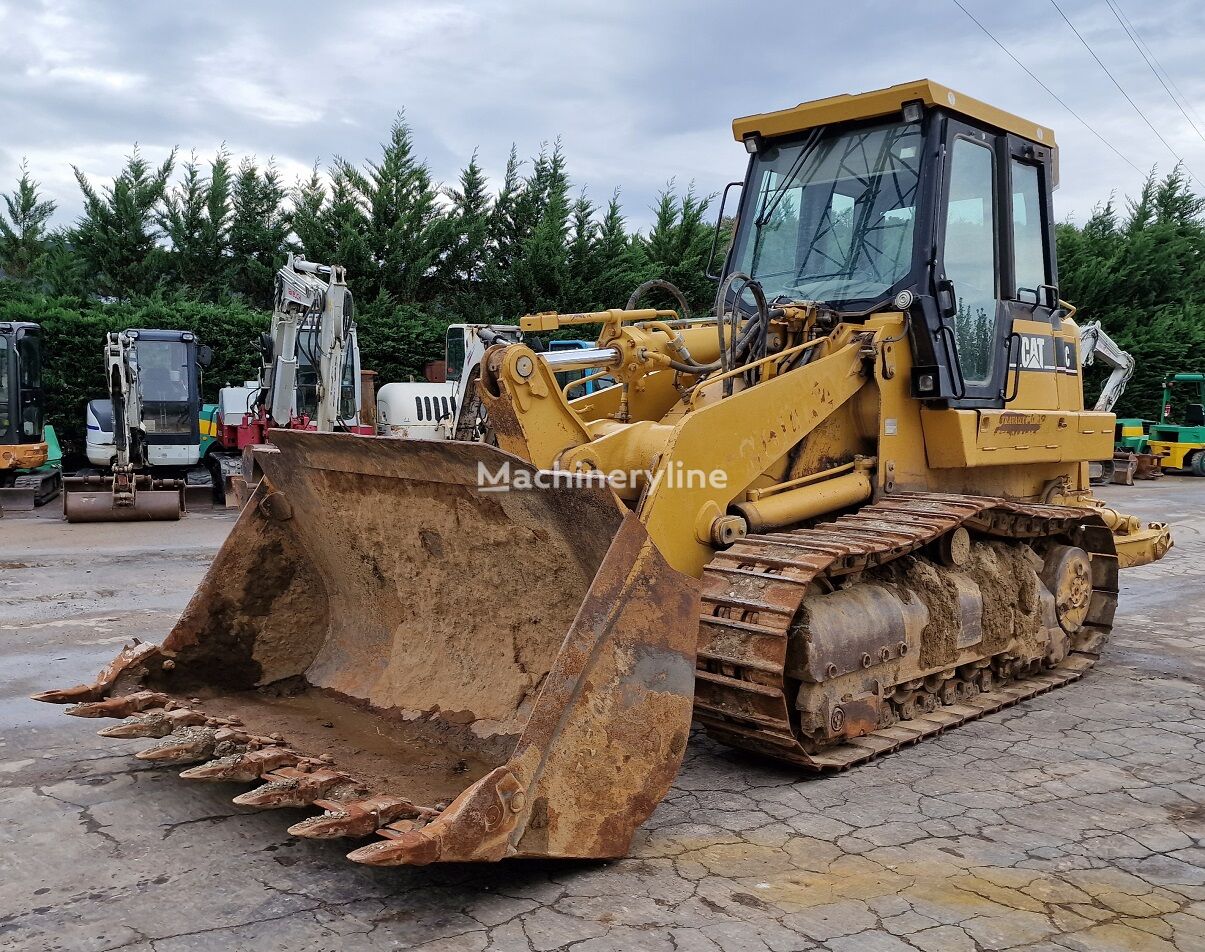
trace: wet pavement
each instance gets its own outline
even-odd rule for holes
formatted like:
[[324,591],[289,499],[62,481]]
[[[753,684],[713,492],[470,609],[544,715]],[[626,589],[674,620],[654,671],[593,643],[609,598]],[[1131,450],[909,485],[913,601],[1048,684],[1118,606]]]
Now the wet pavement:
[[1177,546],[1164,562],[1125,572],[1115,633],[1100,663],[1084,680],[850,772],[819,780],[718,746],[696,734],[673,790],[638,836],[630,859],[607,863],[513,862],[494,866],[372,870],[343,860],[349,845],[293,839],[284,830],[304,814],[241,810],[229,801],[245,786],[189,784],[129,756],[152,741],[109,741],[94,735],[98,723],[63,717],[61,709],[25,700],[33,690],[78,682],[95,671],[130,636],[158,640],[183,607],[233,520],[228,514],[193,514],[179,523],[67,526],[48,513],[0,521],[0,948],[40,950],[483,950],[828,950],[832,952],[980,952],[984,950],[1205,951],[1205,480],[1171,478],[1103,493],[1120,508],[1174,523]]

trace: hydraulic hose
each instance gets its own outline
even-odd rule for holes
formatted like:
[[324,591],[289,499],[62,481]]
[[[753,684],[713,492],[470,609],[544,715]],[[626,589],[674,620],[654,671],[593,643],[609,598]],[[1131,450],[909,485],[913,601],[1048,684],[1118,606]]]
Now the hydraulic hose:
[[681,319],[690,320],[690,309],[684,294],[677,286],[666,280],[658,278],[643,282],[633,291],[625,306],[626,310],[634,310],[639,301],[649,292],[653,290],[662,290],[674,297],[680,307]]

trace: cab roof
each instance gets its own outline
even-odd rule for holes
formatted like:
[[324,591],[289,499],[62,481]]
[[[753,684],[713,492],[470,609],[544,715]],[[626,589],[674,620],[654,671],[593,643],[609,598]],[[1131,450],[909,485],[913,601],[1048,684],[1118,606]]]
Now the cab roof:
[[756,134],[765,137],[775,137],[804,131],[818,126],[898,114],[906,103],[920,101],[927,106],[936,106],[1055,150],[1056,144],[1053,130],[1011,114],[927,79],[857,94],[844,94],[801,104],[787,109],[739,118],[733,121],[733,136],[739,141]]
[[0,323],[0,333],[9,334],[13,334],[20,332],[40,331],[40,327],[37,323],[21,321],[4,321]]
[[136,335],[138,339],[152,341],[187,342],[196,340],[196,335],[189,331],[137,328],[131,328],[126,332]]

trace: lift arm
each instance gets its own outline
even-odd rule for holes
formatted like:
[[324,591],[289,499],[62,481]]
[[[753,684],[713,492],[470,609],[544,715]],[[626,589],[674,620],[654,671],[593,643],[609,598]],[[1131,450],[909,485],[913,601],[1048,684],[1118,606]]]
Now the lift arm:
[[1135,358],[1119,347],[1103,329],[1099,321],[1086,323],[1080,330],[1080,352],[1082,366],[1090,366],[1097,356],[1112,369],[1094,407],[1094,411],[1110,412],[1122,395],[1135,369]]

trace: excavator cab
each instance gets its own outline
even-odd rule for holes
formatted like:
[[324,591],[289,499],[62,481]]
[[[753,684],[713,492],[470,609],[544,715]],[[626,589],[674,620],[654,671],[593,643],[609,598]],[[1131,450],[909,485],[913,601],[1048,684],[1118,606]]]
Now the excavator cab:
[[[320,340],[321,331],[316,321],[310,320],[303,323],[298,332],[297,348],[296,395],[295,416],[313,420],[317,419]],[[348,344],[342,366],[337,428],[354,432],[359,426],[359,409],[362,400],[361,389],[360,356],[355,325],[348,330]]]
[[[1113,415],[1084,410],[1075,348],[1077,330],[1056,292],[1049,194],[1056,174],[1052,132],[926,81],[736,120],[733,131],[751,155],[736,231],[711,314],[692,317],[681,291],[665,281],[645,282],[621,309],[522,316],[523,335],[597,333],[593,346],[539,354],[522,341],[497,342],[482,354],[478,391],[490,442],[424,441],[285,431],[254,453],[262,478],[193,600],[162,645],[130,645],[91,683],[38,695],[88,717],[126,717],[106,735],[164,738],[138,757],[185,767],[186,779],[264,781],[234,802],[259,807],[314,805],[324,811],[291,827],[301,837],[375,836],[348,856],[372,866],[544,856],[618,857],[670,786],[694,717],[718,740],[817,772],[845,769],[1079,678],[1095,661],[1113,620],[1119,567],[1159,558],[1170,543],[1165,525],[1144,527],[1091,499],[1086,462],[1111,452]],[[675,308],[640,305],[654,292],[675,298]]]
[[41,327],[31,322],[2,322],[0,326],[0,509],[28,510],[52,497],[59,491],[62,476],[57,468],[48,465],[49,453],[45,422],[45,409],[42,379],[42,346]]

